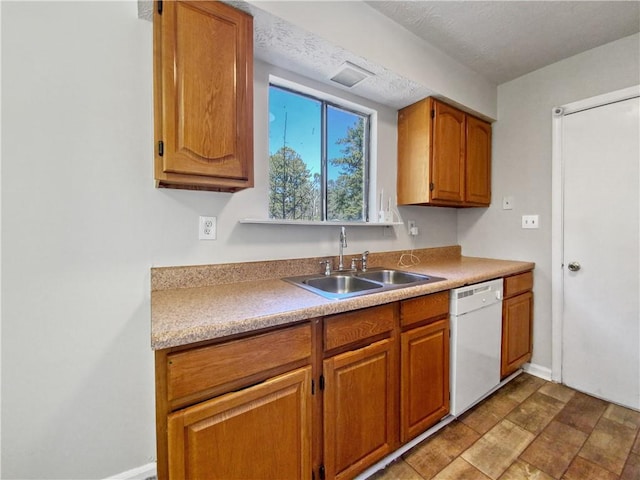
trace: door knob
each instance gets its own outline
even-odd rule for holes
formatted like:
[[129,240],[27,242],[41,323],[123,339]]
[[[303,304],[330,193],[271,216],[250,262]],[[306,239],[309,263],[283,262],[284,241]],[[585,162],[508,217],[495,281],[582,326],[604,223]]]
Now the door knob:
[[577,262],[572,262],[568,264],[568,269],[573,272],[579,271],[581,269],[581,265]]

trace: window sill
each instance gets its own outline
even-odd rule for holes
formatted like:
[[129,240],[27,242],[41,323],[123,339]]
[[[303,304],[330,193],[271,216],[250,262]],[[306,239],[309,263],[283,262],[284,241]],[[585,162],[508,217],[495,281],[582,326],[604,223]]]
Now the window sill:
[[310,226],[335,226],[358,227],[384,227],[399,226],[403,225],[403,222],[357,222],[349,221],[345,222],[327,221],[312,221],[292,220],[270,219],[255,219],[247,218],[245,219],[240,219],[238,223],[245,224],[258,224],[281,225]]

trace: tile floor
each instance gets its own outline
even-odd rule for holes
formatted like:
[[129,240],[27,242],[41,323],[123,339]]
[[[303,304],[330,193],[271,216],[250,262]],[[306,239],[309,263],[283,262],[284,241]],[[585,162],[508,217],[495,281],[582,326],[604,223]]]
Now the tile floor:
[[528,480],[549,480],[553,479],[574,480],[640,480],[640,413],[586,395],[561,385],[555,384],[527,374],[521,374],[487,399],[408,452],[384,470],[373,475],[369,480]]

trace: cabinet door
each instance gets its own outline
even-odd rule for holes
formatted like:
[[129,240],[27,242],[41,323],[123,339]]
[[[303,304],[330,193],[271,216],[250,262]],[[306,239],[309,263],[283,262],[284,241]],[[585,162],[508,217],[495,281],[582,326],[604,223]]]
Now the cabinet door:
[[472,116],[467,116],[467,130],[466,153],[467,158],[465,176],[465,202],[481,205],[489,205],[491,200],[491,125]]
[[163,1],[163,12],[154,16],[156,32],[155,45],[156,95],[156,139],[163,142],[163,152],[156,152],[156,179],[162,187],[184,184],[211,189],[230,190],[252,186],[253,164],[252,106],[253,72],[253,47],[252,18],[245,13],[216,1]]
[[465,114],[461,111],[440,102],[434,100],[435,116],[433,122],[433,147],[431,164],[432,180],[431,200],[436,201],[462,203],[464,199],[465,157]]
[[398,115],[397,174],[397,201],[399,205],[424,204],[430,202],[430,193],[429,186],[431,181],[430,162],[432,143],[432,125],[431,112],[433,107],[431,97],[423,100],[399,110]]
[[532,327],[533,305],[533,296],[532,292],[528,292],[504,300],[503,305],[502,338],[501,367],[501,376],[503,377],[515,371],[523,364],[527,362],[531,359],[532,347]]
[[397,390],[397,376],[394,366],[391,339],[386,339],[358,350],[347,352],[325,360],[324,365],[325,388],[324,395],[324,453],[327,478],[350,479],[394,450],[397,443],[397,409],[395,405],[395,394]]
[[444,319],[425,326],[410,330],[401,334],[401,442],[406,442],[436,423],[449,412],[449,326],[448,319]]
[[174,413],[169,416],[168,426],[169,440],[169,476],[172,480],[185,479],[225,480],[254,478],[275,479],[311,478],[311,404],[310,397],[311,367],[305,367],[277,377],[247,389],[221,396]]

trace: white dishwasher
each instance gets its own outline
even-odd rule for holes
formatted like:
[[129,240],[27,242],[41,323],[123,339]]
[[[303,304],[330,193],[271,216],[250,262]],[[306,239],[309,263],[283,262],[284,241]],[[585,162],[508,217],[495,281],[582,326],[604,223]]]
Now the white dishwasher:
[[500,382],[500,372],[503,278],[451,290],[450,302],[451,336],[450,363],[451,415],[458,416],[490,393]]

